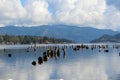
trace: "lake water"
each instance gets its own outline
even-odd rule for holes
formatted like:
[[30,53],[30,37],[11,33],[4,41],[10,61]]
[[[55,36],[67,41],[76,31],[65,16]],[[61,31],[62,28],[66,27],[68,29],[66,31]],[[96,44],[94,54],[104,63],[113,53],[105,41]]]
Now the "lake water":
[[[61,46],[59,47],[60,51],[60,55],[55,57],[55,56],[52,57],[44,61],[39,64],[38,61],[38,57],[42,57],[43,59],[43,52],[44,52],[49,49],[51,50],[54,49],[53,45],[51,49],[51,47],[39,47],[34,50],[33,48],[29,48],[29,52],[26,48],[22,49],[10,49],[0,50],[0,80],[120,80],[120,57],[119,55],[120,49],[114,49],[110,46],[107,50],[109,50],[105,52],[104,50],[106,49],[101,49],[97,48],[93,50],[89,47],[89,49],[82,49],[76,50],[78,51],[73,50],[74,46],[64,46],[64,52],[61,48]],[[32,65],[33,60],[34,61],[36,61],[36,65]]]

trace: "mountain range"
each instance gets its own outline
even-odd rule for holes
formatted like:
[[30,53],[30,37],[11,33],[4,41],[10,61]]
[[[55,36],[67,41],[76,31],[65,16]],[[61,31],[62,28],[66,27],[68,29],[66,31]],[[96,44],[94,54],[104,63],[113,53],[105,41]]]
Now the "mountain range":
[[55,38],[63,38],[75,41],[76,42],[90,42],[90,41],[98,38],[105,34],[107,34],[112,36],[119,33],[118,31],[114,31],[109,29],[98,29],[90,27],[80,27],[76,26],[60,25],[41,25],[41,26],[25,27],[26,26],[20,27],[12,26],[0,27],[0,35],[8,34],[11,35],[24,35],[39,36],[45,36]]
[[109,42],[120,43],[120,33],[113,36],[109,35],[104,35],[97,39],[91,41],[91,43],[96,43],[105,42]]

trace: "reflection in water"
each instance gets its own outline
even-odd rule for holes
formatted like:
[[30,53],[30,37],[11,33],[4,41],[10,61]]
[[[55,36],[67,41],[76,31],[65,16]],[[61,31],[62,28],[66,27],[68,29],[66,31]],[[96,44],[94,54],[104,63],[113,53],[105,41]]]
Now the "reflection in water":
[[[111,46],[113,47],[106,45],[88,45],[80,44],[82,45],[62,46],[48,46],[42,47],[37,46],[33,47],[30,47],[25,50],[26,49],[20,50],[11,50],[5,49],[5,51],[3,50],[0,51],[0,80],[6,80],[10,79],[15,80],[61,80],[59,79],[68,80],[120,80],[120,63],[119,65],[120,57],[120,53],[119,46],[117,45]],[[67,52],[67,56],[66,54]],[[57,60],[57,64],[56,62]]]
[[66,56],[66,53],[65,48],[62,48],[63,52],[63,57],[65,60]]
[[59,69],[57,74],[62,77],[66,80],[108,80],[107,77],[107,73],[106,75],[104,68],[105,70],[105,68],[104,64],[100,66],[95,64],[96,63],[94,63],[90,61],[90,63],[86,62],[74,62],[71,66],[71,63],[67,63],[66,65],[60,65],[62,66],[58,67]]

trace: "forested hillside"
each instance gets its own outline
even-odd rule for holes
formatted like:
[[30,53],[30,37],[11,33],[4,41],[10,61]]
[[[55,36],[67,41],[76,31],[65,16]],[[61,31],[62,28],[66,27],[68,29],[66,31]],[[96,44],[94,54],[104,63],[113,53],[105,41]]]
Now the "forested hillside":
[[41,44],[39,43],[47,43],[45,44],[52,43],[72,43],[72,41],[70,40],[65,39],[51,38],[47,37],[35,36],[14,36],[4,35],[0,35],[0,44],[26,44],[37,43]]

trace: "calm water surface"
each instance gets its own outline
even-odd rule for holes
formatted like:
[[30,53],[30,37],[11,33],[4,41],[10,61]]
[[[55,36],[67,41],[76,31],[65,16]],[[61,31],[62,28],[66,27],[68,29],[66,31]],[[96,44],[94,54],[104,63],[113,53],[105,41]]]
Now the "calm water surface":
[[[54,57],[47,59],[49,60],[42,63],[43,64],[38,64],[38,57],[43,57],[43,52],[47,50],[44,48],[37,48],[35,52],[34,53],[34,49],[29,49],[29,51],[28,53],[26,49],[6,49],[5,51],[3,50],[0,51],[0,80],[120,80],[120,58],[119,54],[120,50],[118,49],[108,48],[109,52],[104,52],[104,50],[103,49],[99,51],[99,49],[92,50],[90,49],[81,49],[78,51],[74,51],[71,47],[67,46],[69,47],[65,48],[65,54],[61,48],[60,49],[60,56],[58,57]],[[35,66],[33,65],[32,64],[33,61],[36,61],[36,65]],[[11,54],[11,57],[8,56],[8,54]]]

